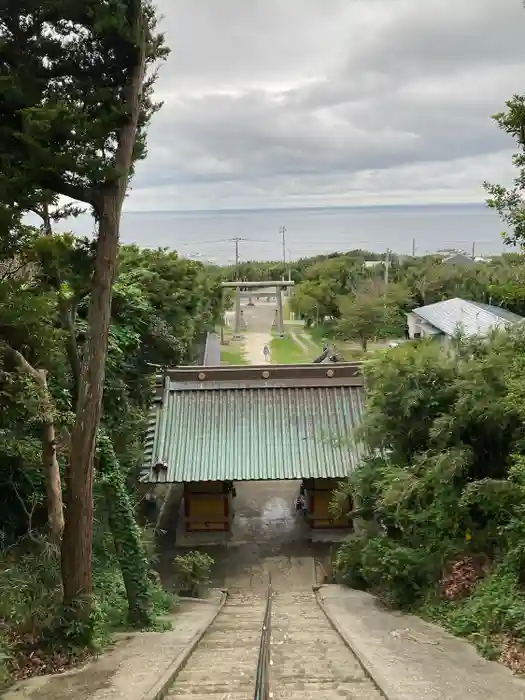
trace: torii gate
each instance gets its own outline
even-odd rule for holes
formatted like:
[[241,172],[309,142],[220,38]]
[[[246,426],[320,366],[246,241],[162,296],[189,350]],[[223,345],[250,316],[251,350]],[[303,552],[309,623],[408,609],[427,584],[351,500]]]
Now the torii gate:
[[221,284],[222,288],[232,288],[236,290],[235,316],[234,331],[234,335],[239,336],[241,329],[241,288],[254,289],[262,290],[268,288],[275,288],[277,300],[277,331],[280,336],[284,335],[283,305],[282,294],[283,290],[294,286],[294,282],[290,280],[281,280],[279,281],[271,281],[247,282],[241,281],[225,282]]

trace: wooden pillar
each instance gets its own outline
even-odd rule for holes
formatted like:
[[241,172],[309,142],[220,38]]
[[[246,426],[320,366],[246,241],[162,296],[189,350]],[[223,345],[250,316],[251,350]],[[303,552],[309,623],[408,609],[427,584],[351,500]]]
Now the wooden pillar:
[[240,287],[237,287],[236,290],[235,311],[234,330],[234,336],[239,336],[241,328],[241,294]]
[[282,288],[278,286],[277,291],[277,331],[280,336],[284,336],[284,328],[283,311]]

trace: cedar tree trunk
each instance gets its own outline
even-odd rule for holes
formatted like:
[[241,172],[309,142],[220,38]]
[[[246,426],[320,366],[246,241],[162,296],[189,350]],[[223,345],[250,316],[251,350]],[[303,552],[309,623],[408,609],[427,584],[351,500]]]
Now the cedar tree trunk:
[[87,622],[90,618],[92,591],[93,467],[97,430],[100,423],[113,284],[117,268],[121,211],[131,169],[141,105],[141,97],[145,71],[145,38],[142,29],[143,18],[140,6],[135,21],[136,36],[141,38],[130,70],[124,98],[129,116],[117,135],[118,144],[115,159],[115,178],[98,189],[93,202],[99,223],[95,265],[88,319],[88,332],[84,351],[76,411],[76,420],[72,431],[70,461],[66,476],[66,519],[62,544],[62,572],[64,609],[70,619]]

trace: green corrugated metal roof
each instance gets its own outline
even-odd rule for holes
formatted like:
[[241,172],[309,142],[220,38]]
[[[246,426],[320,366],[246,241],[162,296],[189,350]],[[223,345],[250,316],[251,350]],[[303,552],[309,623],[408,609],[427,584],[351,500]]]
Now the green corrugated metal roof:
[[149,476],[146,480],[158,480],[151,469],[154,464],[165,463],[168,472],[161,479],[169,482],[225,480],[259,480],[344,477],[357,465],[362,456],[362,447],[355,441],[355,429],[361,422],[364,399],[364,387],[340,386],[288,387],[230,389],[172,390],[165,394],[164,405],[157,413],[157,419],[147,439],[153,448],[148,455],[145,466]]

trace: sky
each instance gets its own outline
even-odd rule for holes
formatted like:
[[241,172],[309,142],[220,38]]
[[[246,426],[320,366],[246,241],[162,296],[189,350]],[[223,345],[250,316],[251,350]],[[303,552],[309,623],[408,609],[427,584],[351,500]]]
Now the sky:
[[508,184],[512,177],[513,140],[499,130],[491,115],[504,109],[504,101],[523,91],[525,70],[525,11],[521,0],[156,0],[171,54],[161,69],[155,93],[165,104],[150,124],[148,158],[139,164],[125,210],[184,210],[427,203],[480,202],[484,200],[483,180]]

